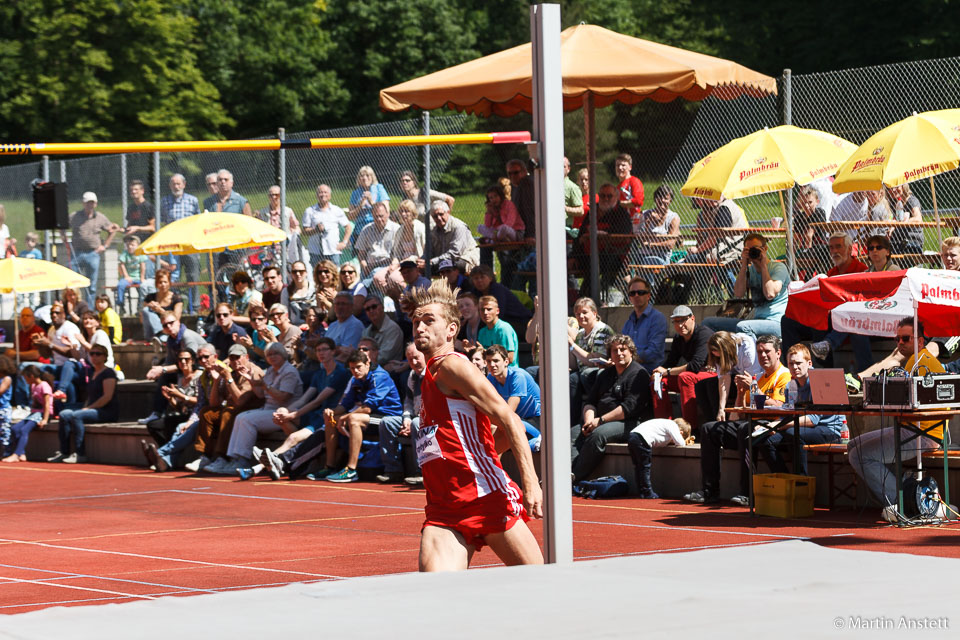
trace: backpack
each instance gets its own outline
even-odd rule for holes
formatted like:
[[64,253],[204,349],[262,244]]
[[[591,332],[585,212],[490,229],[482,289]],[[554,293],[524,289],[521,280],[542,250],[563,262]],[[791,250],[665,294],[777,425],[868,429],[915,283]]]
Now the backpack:
[[586,480],[576,483],[573,488],[574,495],[581,497],[593,499],[601,499],[621,497],[627,495],[629,491],[629,485],[626,479],[622,476],[618,475],[606,476],[590,480]]

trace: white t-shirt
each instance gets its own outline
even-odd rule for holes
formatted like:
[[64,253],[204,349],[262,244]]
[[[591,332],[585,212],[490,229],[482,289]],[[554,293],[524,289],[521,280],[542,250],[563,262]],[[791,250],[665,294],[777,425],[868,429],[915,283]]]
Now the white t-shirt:
[[[75,324],[70,321],[65,321],[60,327],[55,329],[54,336],[51,342],[57,346],[75,348],[80,344],[75,337],[81,334],[80,330]],[[53,359],[54,364],[61,367],[69,358],[55,351],[54,350]]]
[[[112,369],[115,365],[111,342],[106,332],[102,329],[98,329],[94,333],[92,337],[89,341],[91,346],[96,345],[104,347],[107,352],[107,356],[105,366]],[[89,352],[81,346],[79,349],[85,359],[89,361]]]
[[651,447],[661,447],[673,445],[680,446],[684,446],[684,440],[677,425],[673,420],[667,419],[652,419],[641,423],[635,427],[632,431],[640,434]]
[[837,201],[837,198],[832,189],[832,181],[829,177],[818,179],[808,184],[817,191],[819,198],[819,207],[823,209],[826,215],[826,221],[832,220],[832,213]]
[[[827,220],[835,222],[844,221],[858,221],[867,220],[868,204],[865,197],[859,204],[853,198],[853,194],[847,194],[834,204],[832,215]],[[851,239],[855,240],[857,236],[857,230],[850,228],[847,232]]]
[[315,227],[318,223],[323,225],[324,229],[322,234],[313,233],[308,236],[308,252],[315,254],[322,254],[328,256],[341,254],[336,245],[340,242],[340,227],[345,227],[350,223],[343,209],[331,203],[322,211],[316,203],[305,210],[302,222],[303,227]]
[[758,378],[762,376],[764,372],[762,367],[757,360],[755,339],[750,334],[742,333],[736,333],[732,335],[737,341],[737,363],[735,367],[737,372],[748,373]]

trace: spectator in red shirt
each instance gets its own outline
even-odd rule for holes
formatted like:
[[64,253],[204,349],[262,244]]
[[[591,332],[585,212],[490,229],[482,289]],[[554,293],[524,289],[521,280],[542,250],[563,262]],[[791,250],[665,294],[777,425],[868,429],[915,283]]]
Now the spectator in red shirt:
[[[21,362],[34,361],[39,361],[41,357],[39,351],[35,345],[33,339],[33,335],[45,336],[45,332],[40,326],[36,324],[34,314],[31,308],[25,307],[20,312],[20,325],[18,334],[19,352],[19,358]],[[15,349],[11,348],[6,350],[5,356],[15,360],[17,354]]]
[[828,246],[829,254],[834,266],[828,270],[827,275],[830,276],[867,271],[868,267],[866,264],[854,258],[852,254],[852,240],[846,232],[838,231],[832,234],[828,241]]
[[642,207],[644,200],[644,189],[642,181],[631,174],[632,166],[632,157],[628,154],[624,153],[617,156],[615,162],[615,171],[619,184],[619,203],[630,213],[631,223],[635,226],[639,225],[642,219]]

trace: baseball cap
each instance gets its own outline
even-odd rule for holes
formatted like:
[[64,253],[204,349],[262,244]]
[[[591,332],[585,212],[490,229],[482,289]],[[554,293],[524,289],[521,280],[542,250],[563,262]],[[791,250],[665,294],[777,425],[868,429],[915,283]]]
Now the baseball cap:
[[228,356],[241,356],[247,354],[247,350],[246,347],[240,344],[234,344],[229,347],[228,352]]
[[688,306],[684,305],[677,305],[674,309],[670,317],[673,318],[686,317],[694,315],[692,310]]
[[438,271],[442,271],[446,269],[453,269],[455,266],[453,262],[449,259],[444,259],[439,262]]
[[97,195],[91,191],[87,191],[82,194],[82,202],[85,203],[89,201],[98,202]]
[[417,256],[409,256],[399,264],[400,268],[415,268],[418,266],[417,261]]

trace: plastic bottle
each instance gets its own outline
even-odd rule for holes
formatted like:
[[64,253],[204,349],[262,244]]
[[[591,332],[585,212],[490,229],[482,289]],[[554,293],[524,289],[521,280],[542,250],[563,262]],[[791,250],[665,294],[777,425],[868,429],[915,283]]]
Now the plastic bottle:
[[755,374],[752,378],[752,381],[750,391],[750,397],[748,403],[750,408],[756,408],[755,395],[759,393],[757,381]]
[[906,220],[907,216],[902,200],[898,197],[896,205],[896,220],[901,222]]
[[840,436],[840,440],[842,444],[847,444],[850,439],[850,434],[846,416],[842,416],[842,426]]

